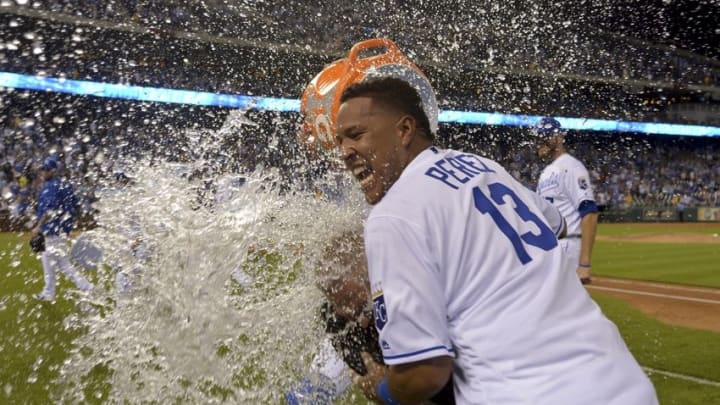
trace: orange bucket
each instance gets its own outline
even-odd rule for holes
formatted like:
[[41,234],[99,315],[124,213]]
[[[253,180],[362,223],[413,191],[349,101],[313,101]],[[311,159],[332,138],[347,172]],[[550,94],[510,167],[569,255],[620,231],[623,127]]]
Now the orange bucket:
[[[330,150],[334,148],[335,119],[340,103],[339,101],[343,91],[350,85],[371,77],[396,77],[407,81],[417,90],[423,102],[423,108],[429,120],[431,132],[436,133],[438,126],[438,108],[434,91],[428,79],[418,67],[405,56],[391,40],[383,38],[376,38],[357,43],[351,49],[347,57],[333,62],[325,67],[323,71],[316,75],[304,90],[301,100],[301,111],[304,115],[303,129],[300,133],[301,141],[305,143],[312,149]],[[379,49],[383,52],[362,58],[361,53]]]

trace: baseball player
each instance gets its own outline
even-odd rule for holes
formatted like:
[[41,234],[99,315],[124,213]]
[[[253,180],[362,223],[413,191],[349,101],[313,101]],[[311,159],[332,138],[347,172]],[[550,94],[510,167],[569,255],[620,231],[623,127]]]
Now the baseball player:
[[567,235],[560,243],[561,247],[583,284],[590,284],[591,256],[595,239],[598,217],[598,209],[593,194],[593,190],[588,171],[580,161],[566,152],[564,145],[564,135],[560,123],[552,117],[545,117],[540,120],[535,127],[535,132],[538,136],[537,147],[537,152],[540,158],[551,162],[542,172],[538,181],[537,192],[557,207],[567,222]]
[[571,272],[564,271],[564,257],[554,232],[562,227],[562,219],[555,207],[514,179],[496,162],[476,155],[433,147],[434,135],[416,89],[400,78],[378,78],[357,83],[344,90],[335,120],[335,138],[345,163],[373,208],[365,224],[364,236],[376,328],[386,368],[365,357],[368,374],[354,378],[368,398],[388,404],[423,402],[441,390],[453,375],[455,401],[459,404],[561,404],[634,405],[658,404],[653,386],[628,350],[616,327],[605,317]]
[[109,204],[112,210],[105,215],[112,215],[108,222],[99,223],[103,227],[111,230],[119,239],[118,248],[105,252],[106,260],[115,273],[115,292],[121,296],[126,295],[131,291],[135,278],[142,273],[145,262],[149,259],[151,252],[150,246],[143,236],[143,228],[140,216],[135,208],[126,201],[130,187],[135,184],[135,180],[122,171],[114,171],[111,184],[99,191],[100,212],[107,207],[101,204]]
[[78,212],[78,200],[71,186],[56,175],[58,164],[54,159],[47,158],[38,170],[44,182],[38,196],[37,211],[37,222],[32,232],[33,237],[40,234],[45,236],[45,247],[41,257],[43,267],[45,284],[42,293],[35,294],[35,298],[45,301],[54,301],[56,292],[56,271],[58,270],[64,274],[82,291],[90,291],[94,286],[77,271],[67,258],[67,236],[73,228]]

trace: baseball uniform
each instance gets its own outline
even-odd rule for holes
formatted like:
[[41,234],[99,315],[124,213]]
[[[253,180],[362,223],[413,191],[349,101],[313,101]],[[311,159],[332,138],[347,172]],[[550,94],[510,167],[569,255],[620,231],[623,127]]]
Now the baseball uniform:
[[556,206],[567,222],[567,236],[559,242],[565,253],[572,271],[577,267],[580,261],[581,237],[581,223],[582,217],[589,213],[597,211],[592,188],[588,171],[580,161],[567,153],[563,153],[543,170],[539,178],[537,190],[538,194]]
[[554,232],[561,228],[562,220],[556,209],[536,193],[517,182],[496,162],[472,154],[430,147],[412,160],[381,201],[374,206],[366,222],[365,239],[374,308],[375,322],[385,363],[392,366],[440,356],[452,356],[455,399],[458,404],[491,404],[560,405],[565,404],[640,405],[658,403],[652,385],[626,347],[616,327],[603,315],[573,274],[563,270],[563,257]]
[[35,297],[51,301],[55,299],[56,290],[56,271],[58,270],[67,276],[80,290],[85,291],[92,289],[92,284],[81,275],[70,262],[67,257],[67,234],[72,230],[77,214],[77,199],[70,184],[55,176],[45,181],[38,195],[37,218],[47,217],[46,221],[42,224],[40,230],[45,237],[46,248],[41,257],[43,267],[45,284],[42,292]]

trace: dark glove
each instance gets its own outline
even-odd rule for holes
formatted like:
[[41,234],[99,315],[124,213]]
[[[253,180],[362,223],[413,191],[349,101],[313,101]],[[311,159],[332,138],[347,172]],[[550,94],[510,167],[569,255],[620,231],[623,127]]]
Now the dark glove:
[[45,251],[45,239],[43,234],[41,233],[35,235],[30,239],[29,244],[32,251],[32,252],[36,253],[40,253]]

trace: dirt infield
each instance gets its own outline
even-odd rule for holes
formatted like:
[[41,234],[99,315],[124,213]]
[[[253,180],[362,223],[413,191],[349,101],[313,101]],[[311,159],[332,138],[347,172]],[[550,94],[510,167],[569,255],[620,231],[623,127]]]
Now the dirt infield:
[[[588,292],[606,294],[618,297],[646,314],[666,323],[670,324],[720,332],[720,289],[651,282],[599,277],[594,277],[592,284],[588,286]],[[617,236],[599,235],[596,239],[606,241],[683,244],[681,243],[708,244],[720,244],[720,230],[717,223],[636,223],[627,225],[639,233]]]
[[720,289],[698,287],[669,284],[598,277],[593,277],[593,284],[586,286],[589,292],[611,295],[620,298],[644,313],[668,324],[720,332]]

